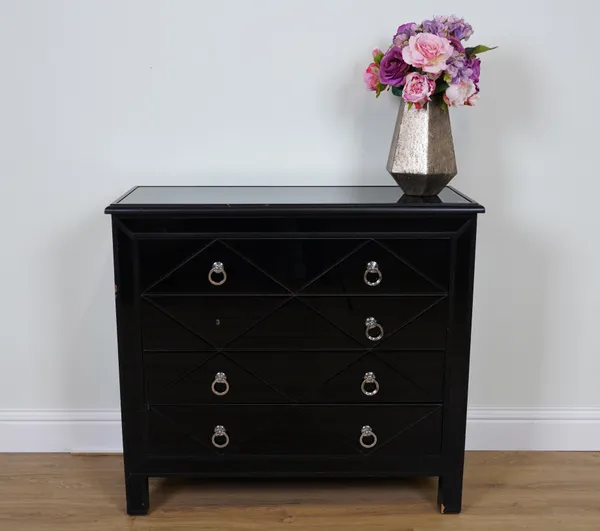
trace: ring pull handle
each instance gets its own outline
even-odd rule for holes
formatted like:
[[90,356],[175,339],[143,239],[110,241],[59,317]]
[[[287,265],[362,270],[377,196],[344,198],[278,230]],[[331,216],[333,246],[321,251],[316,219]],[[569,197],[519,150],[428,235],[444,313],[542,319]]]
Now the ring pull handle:
[[[382,339],[384,335],[384,329],[377,321],[374,317],[368,317],[365,322],[366,329],[365,330],[365,334],[368,339],[372,341],[378,341]],[[376,334],[375,336],[370,332],[375,332]]]
[[[379,392],[380,386],[373,372],[367,372],[364,376],[363,381],[361,385],[361,390],[364,395],[369,396],[374,396]],[[370,390],[367,389],[367,385],[371,386],[371,385],[375,386]]]
[[[230,388],[227,378],[226,374],[222,372],[218,372],[215,376],[215,378],[211,386],[212,393],[218,396],[224,396],[229,392]],[[217,385],[225,387],[220,391],[217,388]]]
[[[362,447],[368,449],[372,448],[376,445],[378,440],[377,437],[370,426],[367,425],[362,427],[360,436],[359,441]],[[368,442],[368,439],[372,439],[372,441]]]
[[[366,269],[363,276],[364,281],[368,286],[373,287],[378,286],[382,281],[383,275],[379,268],[378,263],[374,261],[370,261],[367,265]],[[371,275],[376,275],[376,278],[374,280],[370,280]]]
[[[220,425],[216,425],[214,429],[214,433],[211,439],[213,446],[220,449],[224,448],[228,446],[230,441],[229,437],[224,427]],[[223,439],[220,443],[218,439]]]
[[[214,262],[213,265],[208,274],[208,279],[211,284],[215,286],[219,286],[225,283],[227,279],[227,274],[225,270],[222,262]],[[215,276],[221,276],[220,280],[216,280]]]

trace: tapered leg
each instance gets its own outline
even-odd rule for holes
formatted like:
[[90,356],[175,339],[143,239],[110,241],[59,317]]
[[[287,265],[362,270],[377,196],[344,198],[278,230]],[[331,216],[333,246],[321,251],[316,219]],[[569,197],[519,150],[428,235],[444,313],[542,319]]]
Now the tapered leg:
[[126,489],[127,511],[128,515],[145,515],[148,513],[149,503],[149,487],[148,476],[129,475],[126,479]]
[[457,471],[439,477],[437,501],[442,514],[458,514],[461,512],[462,498],[462,490],[463,476],[462,471]]

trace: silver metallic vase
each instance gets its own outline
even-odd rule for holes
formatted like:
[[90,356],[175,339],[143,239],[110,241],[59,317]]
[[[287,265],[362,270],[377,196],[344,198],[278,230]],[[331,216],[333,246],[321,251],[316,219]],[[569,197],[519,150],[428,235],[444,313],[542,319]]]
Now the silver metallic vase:
[[435,96],[423,109],[409,108],[407,104],[401,103],[392,140],[387,166],[387,170],[392,176],[405,194],[412,196],[435,196],[444,188],[457,173],[456,162],[448,108],[442,108],[442,96]]

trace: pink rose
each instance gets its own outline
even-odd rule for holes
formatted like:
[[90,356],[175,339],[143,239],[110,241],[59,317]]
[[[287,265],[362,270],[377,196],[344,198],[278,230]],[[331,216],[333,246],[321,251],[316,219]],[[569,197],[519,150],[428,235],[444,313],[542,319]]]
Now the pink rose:
[[477,97],[477,88],[473,80],[469,79],[451,85],[445,90],[444,99],[448,106],[455,107],[466,105],[470,105],[471,106],[475,104]]
[[379,77],[379,68],[376,63],[371,63],[367,68],[364,73],[364,81],[367,89],[373,91],[377,91],[380,78]]
[[449,40],[443,37],[428,33],[421,33],[414,36],[410,37],[408,44],[403,50],[403,58],[405,62],[417,68],[421,68],[425,73],[437,74],[446,69],[446,62],[451,56],[454,50]]
[[427,77],[416,72],[412,72],[406,76],[406,82],[402,93],[404,101],[415,104],[416,108],[421,109],[433,93],[435,91],[436,83]]

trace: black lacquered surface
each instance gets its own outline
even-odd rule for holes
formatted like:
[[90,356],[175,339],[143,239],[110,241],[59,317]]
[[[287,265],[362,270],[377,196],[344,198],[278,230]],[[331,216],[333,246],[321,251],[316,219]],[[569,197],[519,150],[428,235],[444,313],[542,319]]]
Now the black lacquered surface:
[[[242,455],[270,455],[357,456],[382,455],[393,456],[400,452],[417,453],[421,455],[438,455],[441,449],[441,407],[426,405],[402,406],[355,406],[351,408],[340,406],[301,406],[255,405],[252,416],[248,414],[248,408],[243,406],[151,406],[149,417],[150,455],[173,457],[186,456],[195,457],[215,455],[231,456]],[[364,448],[360,443],[361,427],[369,424],[378,438],[374,448]],[[230,439],[229,445],[225,448],[217,448],[212,443],[211,438],[217,425],[224,427]]]
[[[145,350],[214,348],[241,349],[355,349],[373,348],[385,350],[412,349],[416,348],[445,349],[448,314],[448,297],[415,296],[411,297],[210,297],[201,298],[177,295],[156,297],[147,297],[142,301],[143,341]],[[366,319],[373,317],[381,328],[369,333],[369,337],[379,337],[381,331],[382,339],[374,340],[367,337]]]
[[[306,404],[317,403],[361,403],[366,404],[389,403],[438,403],[442,402],[444,359],[446,354],[442,351],[315,351],[232,351],[148,352],[144,353],[147,401],[152,404],[207,404],[220,405],[254,403]],[[218,395],[213,392],[212,386],[218,373],[224,373],[229,387],[226,394]],[[361,387],[368,372],[374,374],[378,389],[377,394],[367,395]],[[373,392],[375,384],[364,384],[365,392]],[[217,384],[216,392],[223,392],[225,387]]]
[[[247,475],[393,475],[440,475],[439,502],[445,512],[459,512],[461,498],[476,214],[484,208],[449,187],[436,198],[409,198],[396,187],[230,187],[138,187],[106,210],[114,215],[115,264],[127,498],[129,514],[144,514],[148,506],[147,476],[176,474]],[[216,448],[211,439],[216,426],[223,426],[231,440],[225,448]],[[361,427],[370,425],[378,439],[372,449],[360,445]]]
[[[347,294],[351,295],[408,294],[447,294],[450,253],[450,238],[432,238],[425,241],[421,238],[341,239],[324,238],[268,239],[228,239],[162,238],[141,240],[139,244],[141,267],[141,287],[146,294],[195,294],[218,295],[243,294]],[[211,270],[215,262],[222,263],[227,275],[227,281],[217,287],[208,280]],[[366,283],[375,281],[378,275],[365,276],[370,262],[375,262],[381,278],[379,285],[373,286]]]
[[[418,348],[445,349],[448,308],[447,302],[450,243],[446,238],[418,239],[308,239],[163,239],[143,239],[139,244],[140,253],[144,349],[148,350],[220,348],[237,349],[350,349],[371,348],[397,350]],[[365,321],[374,317],[382,328],[382,339],[375,341],[367,337]],[[211,284],[212,268],[216,262],[222,264],[227,277],[215,276],[222,284]],[[373,261],[377,266],[377,275],[365,274]],[[368,284],[378,278],[378,285]]]

